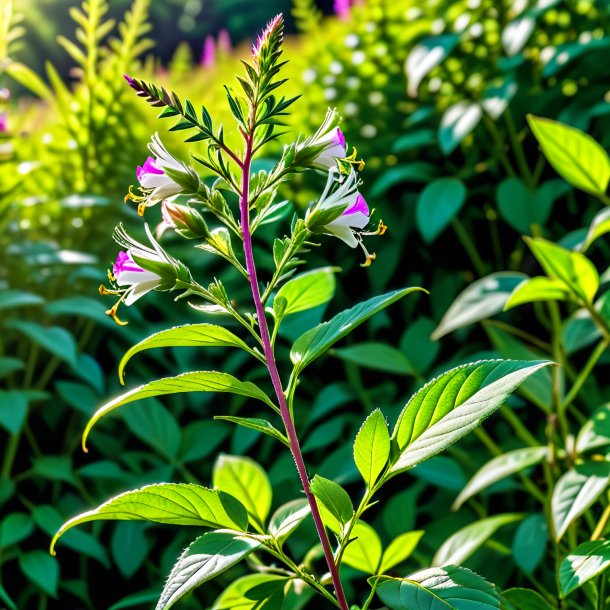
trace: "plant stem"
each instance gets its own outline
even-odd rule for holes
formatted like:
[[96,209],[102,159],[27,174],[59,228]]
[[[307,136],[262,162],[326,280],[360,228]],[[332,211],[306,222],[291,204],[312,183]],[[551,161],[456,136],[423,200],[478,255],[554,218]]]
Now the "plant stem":
[[507,109],[504,115],[507,130],[513,146],[513,151],[517,160],[518,166],[523,177],[532,191],[535,187],[534,179],[528,165],[515,125],[510,109]]
[[485,266],[471,238],[461,222],[456,216],[451,222],[453,228],[460,242],[466,251],[478,275],[482,277],[486,274]]
[[609,519],[610,519],[610,504],[608,504],[604,510],[596,527],[591,537],[591,540],[596,540],[600,538],[603,534]]
[[274,355],[264,309],[259,288],[253,254],[252,239],[249,221],[249,190],[250,174],[253,150],[253,137],[251,133],[245,135],[246,147],[242,169],[242,184],[240,202],[241,224],[244,246],[244,252],[251,290],[256,310],[264,354],[267,362],[267,366],[277,398],[281,415],[290,443],[290,447],[301,482],[304,491],[310,506],[312,515],[324,553],[335,591],[341,610],[349,610],[328,537],[314,496],[311,491],[307,472],[293,421],[286,400]]

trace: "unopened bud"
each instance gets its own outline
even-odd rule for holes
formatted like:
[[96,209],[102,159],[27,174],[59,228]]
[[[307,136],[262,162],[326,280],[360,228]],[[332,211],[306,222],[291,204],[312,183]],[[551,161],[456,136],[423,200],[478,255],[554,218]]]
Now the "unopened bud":
[[191,207],[174,203],[166,200],[162,205],[162,214],[164,219],[167,224],[174,228],[177,233],[188,239],[197,239],[208,238],[210,234],[208,227],[200,213]]

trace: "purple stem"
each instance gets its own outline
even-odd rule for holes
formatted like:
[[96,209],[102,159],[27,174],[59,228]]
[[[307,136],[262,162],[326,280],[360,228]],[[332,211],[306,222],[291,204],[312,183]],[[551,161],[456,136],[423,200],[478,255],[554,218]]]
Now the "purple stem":
[[264,353],[272,383],[277,397],[283,422],[288,436],[290,447],[303,488],[311,509],[312,515],[323,550],[341,610],[349,610],[329,541],[320,514],[315,497],[311,491],[306,468],[292,418],[286,401],[271,342],[263,304],[261,300],[253,254],[252,239],[249,221],[249,192],[250,172],[252,157],[252,135],[246,135],[246,149],[244,158],[242,162],[242,191],[240,201],[241,223],[244,245],[244,251],[251,289],[256,311]]

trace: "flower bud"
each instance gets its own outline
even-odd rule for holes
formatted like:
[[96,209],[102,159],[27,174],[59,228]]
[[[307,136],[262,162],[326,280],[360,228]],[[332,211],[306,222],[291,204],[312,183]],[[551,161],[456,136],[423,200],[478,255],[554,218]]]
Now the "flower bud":
[[178,234],[188,239],[195,239],[208,238],[210,234],[208,227],[200,213],[191,207],[174,203],[166,199],[162,205],[162,214],[166,223],[175,229]]

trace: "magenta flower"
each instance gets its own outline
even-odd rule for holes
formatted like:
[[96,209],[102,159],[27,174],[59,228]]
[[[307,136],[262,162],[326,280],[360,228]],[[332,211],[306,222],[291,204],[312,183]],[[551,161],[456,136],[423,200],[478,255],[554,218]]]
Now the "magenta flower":
[[329,109],[324,120],[314,135],[305,140],[296,146],[297,163],[307,167],[312,167],[322,170],[330,170],[337,167],[338,160],[345,159],[347,155],[346,142],[344,135],[341,130],[336,124],[339,117],[335,109]]
[[0,112],[0,133],[6,133],[8,130],[8,117],[6,113],[2,112]]
[[[129,306],[146,294],[159,286],[161,282],[161,277],[155,273],[146,270],[139,266],[134,260],[130,251],[120,251],[114,264],[112,272],[116,282],[119,287],[126,287],[123,293],[122,301]],[[158,262],[162,262],[159,257]]]
[[203,50],[200,64],[205,67],[209,67],[215,65],[216,61],[216,43],[212,35],[207,35],[204,41]]
[[224,53],[229,53],[232,48],[232,44],[231,40],[230,35],[227,29],[224,28],[220,30],[218,36],[218,40],[217,42],[219,50]]
[[269,41],[273,32],[283,20],[283,14],[278,14],[268,23],[265,29],[258,37],[256,43],[252,47],[251,53],[254,60],[258,62],[262,49]]

